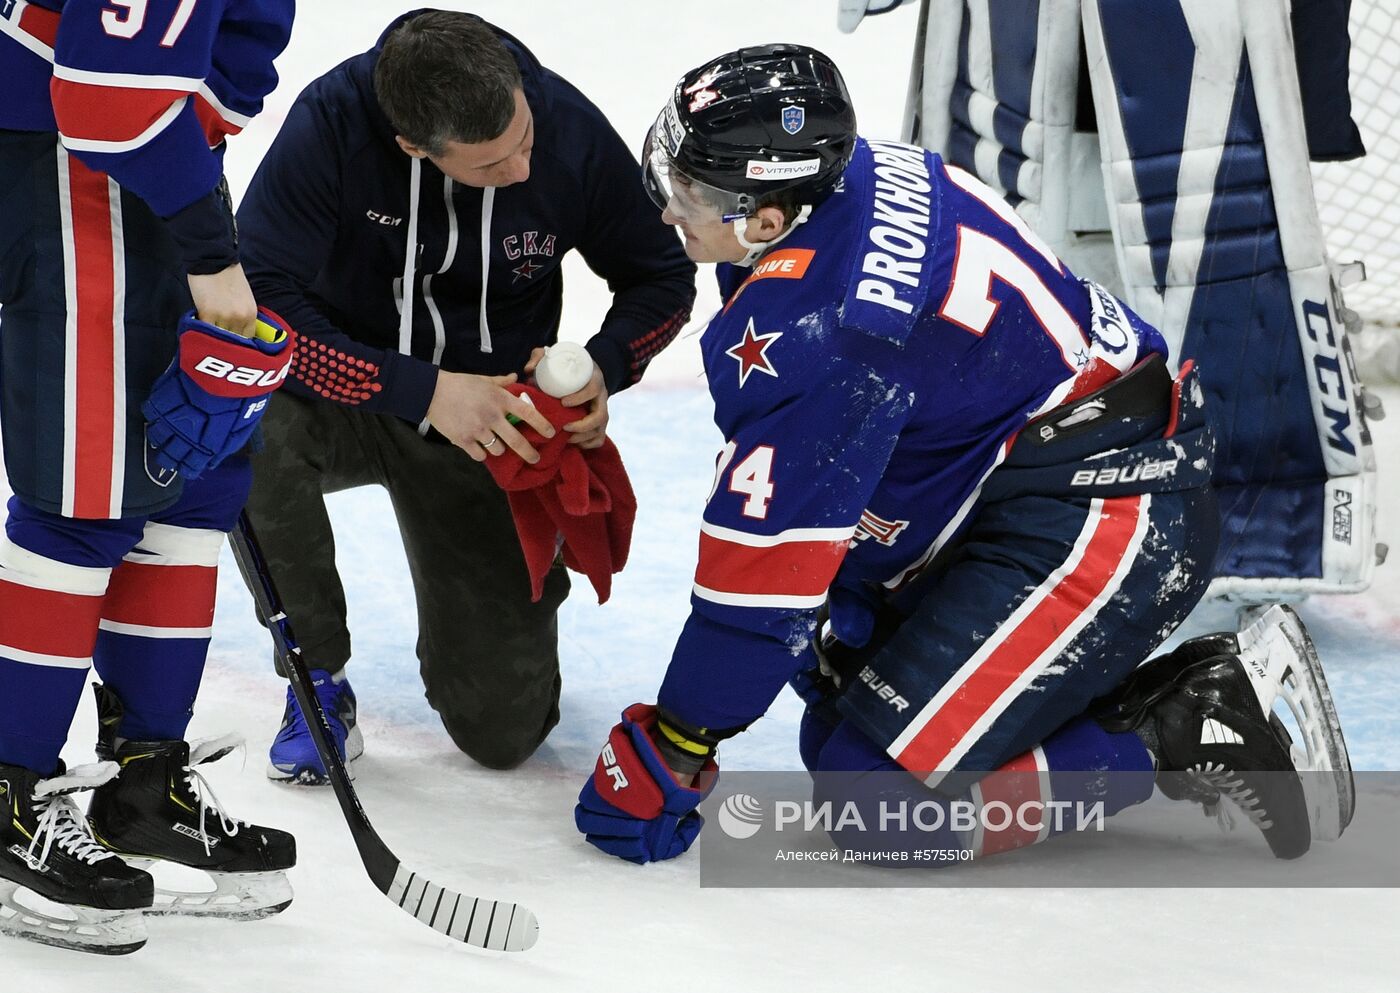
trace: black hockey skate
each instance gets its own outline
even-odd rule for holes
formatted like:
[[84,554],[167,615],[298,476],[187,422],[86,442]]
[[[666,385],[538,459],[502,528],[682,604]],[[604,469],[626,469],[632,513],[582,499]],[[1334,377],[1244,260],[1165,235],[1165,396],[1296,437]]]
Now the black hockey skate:
[[[1158,762],[1157,784],[1167,797],[1201,802],[1207,813],[1229,817],[1220,802],[1227,798],[1262,831],[1276,857],[1292,859],[1306,853],[1313,838],[1336,839],[1350,821],[1354,807],[1354,790],[1344,740],[1317,656],[1297,616],[1284,606],[1265,609],[1238,635],[1218,634],[1196,639],[1144,665],[1115,693],[1098,719],[1110,731],[1136,730]],[[1273,707],[1280,698],[1286,703],[1303,735],[1303,746],[1295,746]]]
[[[95,842],[70,794],[76,791],[97,788],[117,775],[117,765],[107,762],[66,770],[61,766],[55,775],[45,778],[25,768],[0,764],[0,932],[55,946],[103,954],[127,954],[144,946],[147,935],[141,911],[153,903],[153,882],[150,874],[124,863],[122,859]],[[24,890],[43,898],[50,906],[25,897]]]
[[252,921],[275,914],[289,906],[293,895],[285,873],[296,861],[294,836],[286,832],[239,821],[225,812],[197,767],[227,755],[243,742],[233,735],[192,744],[180,740],[116,742],[111,714],[121,708],[114,695],[99,685],[97,689],[102,730],[98,746],[99,755],[110,756],[122,767],[120,777],[96,789],[87,816],[96,839],[137,866],[167,861],[203,871],[213,883],[213,891],[180,891],[157,886],[150,914],[176,914]]

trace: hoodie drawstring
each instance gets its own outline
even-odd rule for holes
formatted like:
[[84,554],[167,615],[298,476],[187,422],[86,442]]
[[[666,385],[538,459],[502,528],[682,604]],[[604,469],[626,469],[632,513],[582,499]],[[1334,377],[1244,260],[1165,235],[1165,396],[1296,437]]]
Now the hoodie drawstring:
[[399,353],[411,355],[413,318],[418,237],[418,210],[421,187],[421,159],[411,158],[411,169],[409,217],[401,290],[402,300],[399,333]]
[[434,347],[431,361],[435,365],[440,366],[446,342],[446,329],[441,313],[433,297],[432,285],[434,276],[446,273],[454,263],[458,241],[458,224],[453,195],[454,182],[450,177],[443,175],[443,198],[448,227],[447,243],[442,264],[437,272],[424,277],[423,286],[423,296],[432,321],[434,332]]
[[487,290],[490,267],[491,241],[491,223],[496,187],[486,187],[483,191],[481,222],[481,287],[479,311],[480,348],[483,353],[492,353],[492,342],[487,315]]
[[[412,344],[420,204],[422,180],[422,159],[411,158],[409,215],[404,264],[401,282],[401,306],[398,349],[401,354],[412,354]],[[481,225],[481,288],[479,308],[480,350],[485,354],[493,351],[487,315],[487,290],[490,268],[490,236],[495,188],[486,186],[483,190]],[[452,179],[444,176],[444,199],[449,221],[449,242],[443,265],[437,274],[445,273],[455,259],[457,240],[456,214],[452,196]],[[440,315],[431,296],[431,274],[425,280],[424,291],[426,303],[433,318],[436,336],[433,362],[438,365],[445,343],[445,335]],[[426,435],[430,425],[425,418],[419,425],[419,433]]]

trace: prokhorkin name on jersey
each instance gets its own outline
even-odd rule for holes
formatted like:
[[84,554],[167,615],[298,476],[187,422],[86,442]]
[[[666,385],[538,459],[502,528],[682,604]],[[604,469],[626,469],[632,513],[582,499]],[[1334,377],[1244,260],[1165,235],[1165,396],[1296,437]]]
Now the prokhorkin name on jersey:
[[856,298],[907,314],[913,313],[914,305],[899,287],[919,287],[923,279],[931,208],[930,193],[932,189],[924,150],[899,143],[871,140],[870,145],[875,163],[874,223],[867,233],[875,250],[867,251],[862,260],[862,271],[869,277],[858,281]]

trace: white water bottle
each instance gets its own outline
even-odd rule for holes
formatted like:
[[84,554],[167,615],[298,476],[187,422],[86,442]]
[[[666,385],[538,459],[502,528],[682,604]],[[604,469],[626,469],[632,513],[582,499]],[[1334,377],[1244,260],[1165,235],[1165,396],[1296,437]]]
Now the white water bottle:
[[559,398],[569,395],[583,388],[592,377],[594,363],[591,356],[583,346],[572,342],[560,342],[554,345],[546,347],[544,355],[534,370],[535,384],[548,395]]

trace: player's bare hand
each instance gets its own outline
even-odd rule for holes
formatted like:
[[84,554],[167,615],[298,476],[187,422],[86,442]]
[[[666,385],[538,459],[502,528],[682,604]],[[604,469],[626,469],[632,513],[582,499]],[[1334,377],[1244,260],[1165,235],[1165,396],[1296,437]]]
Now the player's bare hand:
[[585,449],[598,448],[603,444],[609,419],[608,406],[608,394],[601,369],[595,363],[591,380],[579,390],[560,399],[566,407],[586,407],[585,416],[562,426],[571,434],[570,443]]
[[197,317],[202,321],[246,337],[253,337],[256,332],[257,306],[251,289],[240,265],[236,264],[217,273],[205,275],[191,275],[187,277]]
[[540,460],[538,452],[507,418],[513,416],[528,424],[546,438],[555,435],[555,429],[535,406],[504,389],[517,380],[515,374],[494,377],[440,371],[427,419],[433,427],[478,462],[512,449],[529,464]]
[[539,363],[542,359],[546,350],[544,347],[537,347],[532,350],[523,371],[526,376],[533,374]]

